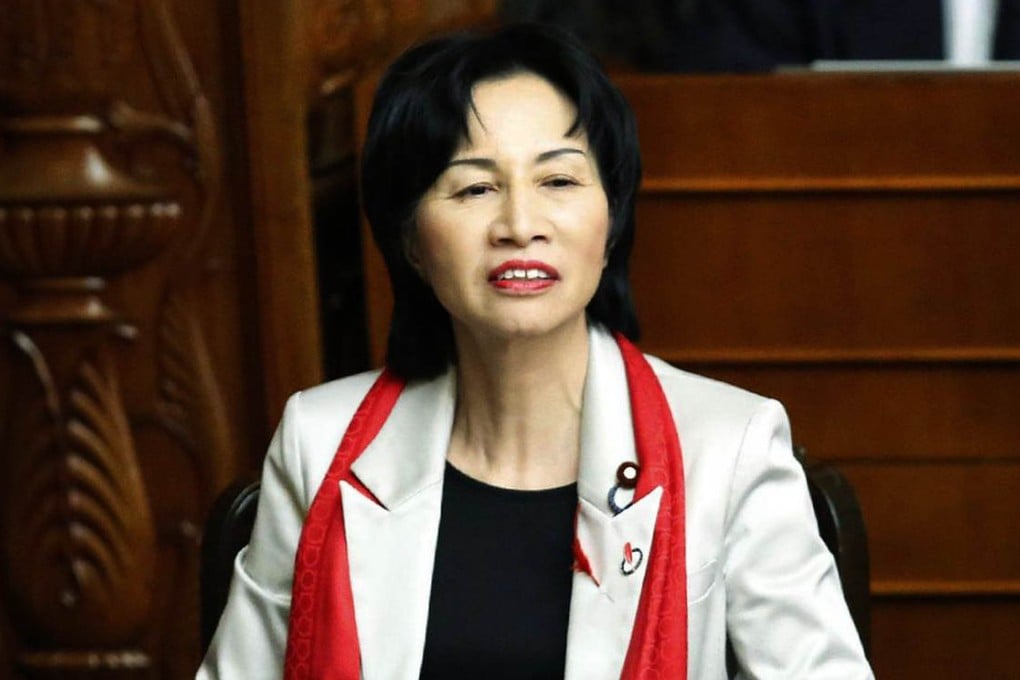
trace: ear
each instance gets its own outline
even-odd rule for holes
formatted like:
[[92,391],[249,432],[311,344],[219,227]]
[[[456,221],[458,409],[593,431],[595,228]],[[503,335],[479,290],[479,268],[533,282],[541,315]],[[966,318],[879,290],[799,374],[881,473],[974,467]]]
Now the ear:
[[424,269],[421,262],[415,230],[413,228],[406,231],[402,239],[402,246],[405,259],[418,274],[423,281],[428,282]]
[[608,265],[611,253],[616,244],[616,237],[610,236],[607,241],[606,246],[604,251],[603,264],[603,271]]

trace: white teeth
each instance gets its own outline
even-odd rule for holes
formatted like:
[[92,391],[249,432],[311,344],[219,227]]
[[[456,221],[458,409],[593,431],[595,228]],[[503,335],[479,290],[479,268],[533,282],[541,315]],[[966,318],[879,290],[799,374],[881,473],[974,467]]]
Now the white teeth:
[[514,269],[504,271],[499,277],[500,280],[526,279],[528,280],[539,279],[546,279],[550,278],[547,272],[537,269]]

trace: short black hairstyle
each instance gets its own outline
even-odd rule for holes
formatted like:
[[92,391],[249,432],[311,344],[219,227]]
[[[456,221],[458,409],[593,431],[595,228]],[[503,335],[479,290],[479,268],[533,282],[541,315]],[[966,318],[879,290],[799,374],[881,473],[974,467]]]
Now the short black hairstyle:
[[487,33],[461,34],[433,39],[406,50],[386,71],[375,95],[361,161],[362,199],[375,241],[386,262],[395,300],[386,356],[388,369],[406,379],[427,379],[442,373],[456,357],[450,316],[406,258],[406,245],[414,227],[414,217],[419,201],[445,169],[462,140],[467,137],[473,89],[479,82],[531,72],[547,80],[570,100],[578,111],[574,127],[584,131],[593,152],[608,201],[611,219],[607,247],[607,263],[596,292],[586,309],[589,319],[637,340],[638,327],[631,297],[628,268],[634,230],[634,201],[642,172],[635,120],[630,106],[587,50],[564,30],[537,24],[512,24]]

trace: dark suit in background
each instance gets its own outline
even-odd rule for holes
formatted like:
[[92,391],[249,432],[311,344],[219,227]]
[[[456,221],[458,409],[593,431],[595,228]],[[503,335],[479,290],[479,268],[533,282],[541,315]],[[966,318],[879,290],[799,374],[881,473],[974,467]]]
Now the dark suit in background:
[[1020,0],[999,0],[1000,4],[996,32],[994,50],[994,58],[1004,60],[1020,60]]
[[[734,72],[767,71],[783,65],[803,65],[819,59],[940,59],[944,57],[943,0],[607,0],[598,3],[585,0],[503,0],[503,16],[508,19],[547,21],[570,28],[604,57],[652,71]],[[993,55],[995,59],[1020,59],[1020,0],[1000,0]]]
[[[843,43],[841,59],[941,59],[945,57],[943,4],[941,0],[842,0],[842,26],[838,28]],[[998,11],[992,49],[992,60],[1014,60],[1020,58],[1020,0],[998,0]]]

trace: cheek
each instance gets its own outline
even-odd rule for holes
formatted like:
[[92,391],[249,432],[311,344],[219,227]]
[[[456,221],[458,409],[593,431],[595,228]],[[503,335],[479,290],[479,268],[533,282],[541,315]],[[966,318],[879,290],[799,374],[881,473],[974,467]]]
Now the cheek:
[[423,278],[432,288],[437,290],[455,286],[465,267],[465,254],[458,251],[459,243],[454,239],[445,238],[443,234],[425,230],[418,241],[418,271]]

